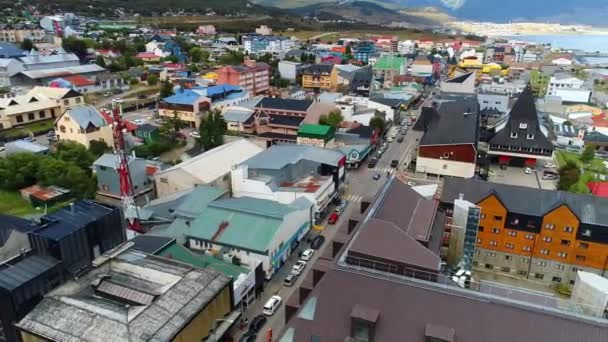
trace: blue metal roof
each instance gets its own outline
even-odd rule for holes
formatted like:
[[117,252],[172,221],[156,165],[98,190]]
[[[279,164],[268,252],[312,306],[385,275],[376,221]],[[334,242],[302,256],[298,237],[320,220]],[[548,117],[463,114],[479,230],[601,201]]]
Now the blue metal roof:
[[113,211],[111,207],[105,206],[93,201],[81,200],[59,210],[54,213],[46,215],[41,218],[41,227],[35,230],[32,234],[38,235],[56,241],[58,241],[71,234],[85,228],[88,224],[105,216]]
[[213,86],[207,87],[207,96],[212,96],[221,94],[233,91],[239,91],[242,89],[238,86],[236,86],[228,84],[220,84]]
[[163,99],[166,103],[182,105],[191,105],[197,102],[197,101],[203,96],[193,91],[188,89],[183,89],[185,90],[180,90],[175,94],[171,96],[167,97]]
[[44,256],[32,255],[11,265],[5,264],[0,269],[0,288],[11,291],[18,288],[45,273],[61,262],[50,256]]

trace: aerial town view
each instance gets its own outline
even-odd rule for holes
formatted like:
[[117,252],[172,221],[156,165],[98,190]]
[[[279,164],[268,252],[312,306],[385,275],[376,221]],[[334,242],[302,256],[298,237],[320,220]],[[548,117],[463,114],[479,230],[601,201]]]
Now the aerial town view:
[[57,0],[0,0],[0,342],[192,342],[608,342],[608,25],[606,0],[482,0]]

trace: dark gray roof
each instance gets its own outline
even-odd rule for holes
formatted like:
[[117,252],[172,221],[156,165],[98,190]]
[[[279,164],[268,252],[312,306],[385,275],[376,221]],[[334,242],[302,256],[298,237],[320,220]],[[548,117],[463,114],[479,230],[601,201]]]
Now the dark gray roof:
[[282,115],[269,115],[270,119],[269,123],[273,125],[279,125],[288,126],[299,127],[302,122],[305,118],[305,117],[296,116]]
[[[392,342],[396,341],[419,342],[429,341],[425,335],[427,325],[431,324],[454,330],[455,341],[478,342],[509,342],[520,341],[553,342],[588,341],[598,342],[608,340],[608,323],[600,321],[571,316],[563,313],[507,301],[497,297],[414,279],[387,279],[379,275],[334,266],[327,271],[319,283],[308,296],[309,300],[315,297],[312,319],[300,318],[295,314],[286,327],[286,333],[293,333],[293,341],[311,341],[311,337],[316,335],[323,341],[343,341],[351,335],[351,313],[357,305],[380,311],[378,321],[375,327],[374,342]],[[303,308],[310,302],[305,302]]]
[[81,200],[71,204],[67,207],[60,209],[54,213],[43,216],[41,219],[42,224],[34,231],[30,233],[39,235],[52,240],[58,241],[71,234],[82,229],[85,229],[86,225],[103,217],[109,214],[116,209],[97,202],[86,200]]
[[146,123],[141,125],[140,124],[137,128],[137,131],[146,132],[151,132],[155,131],[159,129],[159,127],[151,124]]
[[2,247],[6,242],[11,235],[13,231],[16,231],[24,233],[28,232],[36,227],[31,221],[21,218],[13,216],[8,215],[0,214],[0,247]]
[[314,64],[301,68],[301,74],[307,74],[318,75],[329,74],[332,72],[334,65],[332,64],[320,63],[322,64]]
[[176,240],[170,237],[150,235],[146,234],[147,235],[139,235],[128,241],[134,243],[133,248],[148,254],[155,254],[159,252]]
[[475,74],[474,72],[470,72],[447,80],[444,82],[451,83],[461,83],[465,82],[468,78]]
[[264,97],[261,101],[257,103],[256,108],[270,109],[274,109],[290,111],[298,111],[305,112],[312,105],[313,101],[307,100],[285,99],[277,98]]
[[479,131],[479,117],[478,104],[476,99],[468,97],[464,97],[454,101],[442,102],[438,109],[430,108],[423,108],[420,120],[413,129],[422,130],[425,132],[420,142],[420,146],[429,145],[466,144],[477,144]]
[[445,179],[441,199],[445,203],[451,203],[463,193],[465,200],[476,203],[488,196],[495,193],[510,212],[540,217],[563,204],[567,205],[578,217],[582,223],[595,225],[608,226],[608,199],[590,195],[578,194],[563,191],[541,190],[534,188],[494,183],[478,180],[449,177]]
[[60,262],[52,257],[46,256],[31,255],[9,266],[7,264],[1,265],[6,267],[0,268],[0,288],[10,291],[18,288],[24,284],[54,268]]
[[605,135],[597,131],[593,131],[588,133],[584,136],[584,141],[586,142],[593,143],[597,143],[608,144],[608,135]]
[[[545,149],[552,150],[553,146],[549,139],[545,136],[541,130],[531,86],[529,84],[519,96],[510,112],[509,118],[505,126],[501,129],[490,139],[489,144],[494,145],[500,145],[518,147],[523,147],[537,149]],[[512,131],[518,133],[516,138],[511,138]],[[528,134],[533,134],[534,138],[530,139],[527,138]]]
[[386,105],[392,108],[396,108],[401,105],[404,101],[400,99],[396,99],[381,97],[383,96],[375,96],[368,99],[371,101]]
[[372,81],[373,75],[371,67],[362,67],[354,72],[354,74],[351,79],[349,85],[349,90],[354,93],[358,87],[370,87]]

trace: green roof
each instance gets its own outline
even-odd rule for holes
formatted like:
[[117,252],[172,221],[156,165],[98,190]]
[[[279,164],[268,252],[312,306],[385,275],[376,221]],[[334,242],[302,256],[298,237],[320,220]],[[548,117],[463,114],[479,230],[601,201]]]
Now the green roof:
[[298,136],[303,137],[315,138],[320,139],[327,141],[331,140],[335,134],[335,129],[331,126],[326,125],[310,124],[303,124],[298,131]]
[[[268,200],[245,197],[214,201],[203,210],[198,218],[191,222],[190,226],[185,235],[209,241],[213,240],[218,243],[261,252],[266,252],[270,243],[283,223],[284,216],[296,209],[287,205]],[[229,224],[223,229],[219,228],[225,223]]]
[[248,270],[244,267],[238,266],[211,256],[199,253],[193,252],[178,243],[175,243],[159,253],[159,255],[165,257],[197,267],[202,268],[210,268],[229,276],[233,277],[235,280],[241,274],[247,274]]
[[404,68],[407,64],[407,58],[403,57],[387,56],[382,56],[373,66],[374,69],[385,70],[395,70],[400,71],[403,66]]
[[181,204],[181,205],[177,207],[175,212],[177,215],[181,215],[189,217],[197,217],[200,213],[208,204],[226,194],[226,190],[214,187],[202,185],[197,185],[194,189]]

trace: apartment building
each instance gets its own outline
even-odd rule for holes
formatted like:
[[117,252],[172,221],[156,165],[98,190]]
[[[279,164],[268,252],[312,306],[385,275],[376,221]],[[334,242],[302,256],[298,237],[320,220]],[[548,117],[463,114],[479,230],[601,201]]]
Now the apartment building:
[[243,47],[248,54],[266,53],[264,52],[273,53],[286,52],[294,47],[294,41],[286,37],[278,36],[264,35],[254,34],[250,34],[242,38]]
[[547,95],[560,97],[564,102],[587,103],[589,102],[591,95],[591,90],[584,87],[584,81],[575,77],[570,74],[556,74],[550,77],[547,89]]
[[608,199],[598,197],[551,190],[545,190],[466,179],[449,178],[445,180],[441,201],[447,205],[451,205],[455,199],[464,199],[480,207],[480,217],[473,260],[473,267],[486,272],[493,272],[511,277],[531,280],[548,284],[562,283],[572,285],[576,281],[576,271],[584,271],[608,277],[608,213],[605,209],[608,205]]
[[269,89],[270,66],[268,64],[252,60],[246,59],[243,66],[227,66],[217,70],[218,79],[217,84],[228,84],[241,87],[252,95],[256,95],[266,93]]
[[38,25],[32,24],[16,24],[12,25],[2,24],[0,26],[0,41],[13,43],[18,42],[22,42],[26,39],[28,39],[35,43],[40,43],[44,42],[45,32]]
[[316,91],[327,90],[325,91],[335,92],[337,88],[337,77],[338,73],[337,68],[335,68],[333,64],[314,64],[303,68],[299,71],[302,77],[302,88],[309,89]]
[[11,128],[11,127],[37,121],[45,120],[54,118],[61,113],[58,102],[41,94],[33,95],[29,94],[10,98],[0,99],[0,130]]

